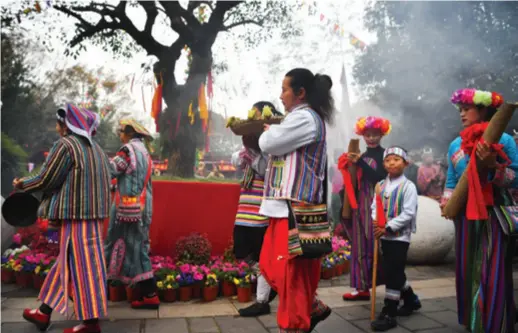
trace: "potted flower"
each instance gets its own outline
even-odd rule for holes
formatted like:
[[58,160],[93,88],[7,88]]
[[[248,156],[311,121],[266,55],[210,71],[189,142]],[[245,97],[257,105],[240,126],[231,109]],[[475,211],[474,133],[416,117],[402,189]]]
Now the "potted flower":
[[205,280],[205,285],[203,291],[203,298],[205,302],[207,302],[214,301],[217,297],[219,290],[219,282],[217,276],[213,273],[208,273]]
[[112,302],[120,302],[125,300],[127,296],[127,294],[123,283],[119,280],[111,280],[109,283],[109,300]]
[[15,278],[13,266],[14,267],[15,260],[8,257],[2,255],[1,262],[1,279],[2,283],[11,283],[15,282]]
[[129,303],[130,302],[131,302],[139,300],[141,295],[140,294],[140,289],[137,284],[133,285],[134,284],[129,284],[125,286],[126,292],[126,297]]
[[192,286],[194,282],[191,265],[187,264],[180,265],[180,273],[176,276],[176,280],[179,285],[179,289],[180,301],[186,302],[191,300],[192,296]]
[[244,303],[249,302],[251,299],[252,294],[251,291],[251,278],[250,273],[246,275],[241,277],[235,277],[233,281],[234,283],[237,287],[237,297],[239,302]]
[[179,285],[174,275],[168,275],[165,279],[157,282],[157,287],[159,291],[159,296],[162,301],[167,302],[175,302],[177,297],[177,292]]
[[333,274],[334,260],[328,256],[326,256],[321,259],[321,278],[325,280],[331,279],[333,276]]
[[192,298],[196,299],[201,297],[201,288],[203,284],[204,276],[204,272],[201,268],[201,266],[191,265],[192,270],[192,274],[194,282],[192,288]]
[[231,263],[224,263],[222,269],[222,293],[224,297],[230,297],[235,295],[236,293],[236,286],[234,283],[234,278],[238,277],[238,272],[235,266]]
[[[15,257],[15,269],[16,284],[22,287],[30,287],[33,283],[33,274],[36,264],[32,262],[32,257],[30,257],[30,250],[17,254]],[[29,260],[26,259],[29,255]]]

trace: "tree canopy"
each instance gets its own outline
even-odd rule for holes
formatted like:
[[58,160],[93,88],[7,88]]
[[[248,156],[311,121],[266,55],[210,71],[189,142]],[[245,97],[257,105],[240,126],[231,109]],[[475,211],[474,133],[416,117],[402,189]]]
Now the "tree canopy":
[[467,87],[500,92],[507,99],[515,99],[518,92],[518,2],[432,2],[377,2],[366,10],[365,23],[369,30],[376,33],[378,41],[369,47],[359,58],[354,69],[354,76],[370,99],[395,120],[393,134],[390,139],[410,149],[428,144],[445,150],[449,141],[459,133],[460,125],[458,113],[448,101],[454,90]]

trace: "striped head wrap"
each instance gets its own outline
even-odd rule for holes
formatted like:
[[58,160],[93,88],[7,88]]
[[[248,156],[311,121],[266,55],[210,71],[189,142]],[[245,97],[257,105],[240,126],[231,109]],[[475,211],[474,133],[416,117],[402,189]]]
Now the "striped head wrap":
[[395,155],[400,157],[406,162],[408,161],[408,157],[406,151],[403,149],[399,147],[390,147],[385,150],[383,155],[383,159],[390,155]]
[[124,118],[119,121],[119,122],[121,129],[123,129],[127,126],[131,126],[135,131],[137,133],[143,136],[147,141],[151,141],[153,139],[151,135],[145,127],[134,119],[135,118]]
[[92,136],[95,136],[96,130],[100,123],[100,119],[99,115],[91,111],[87,110],[83,108],[79,108],[72,104],[66,104],[66,106],[57,110],[57,119],[62,122],[65,123],[68,129],[75,134],[86,138],[92,144]]

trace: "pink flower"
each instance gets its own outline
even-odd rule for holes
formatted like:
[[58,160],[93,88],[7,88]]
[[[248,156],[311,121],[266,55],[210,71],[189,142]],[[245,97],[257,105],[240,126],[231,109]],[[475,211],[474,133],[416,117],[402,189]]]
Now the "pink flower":
[[184,264],[181,266],[180,267],[181,272],[185,274],[186,273],[190,272],[191,269],[189,264]]
[[181,280],[181,276],[179,275],[176,276],[176,281],[180,281]]
[[12,239],[14,243],[20,245],[22,241],[22,238],[20,233],[17,233],[13,235],[13,239]]
[[199,281],[203,280],[204,277],[203,274],[199,273],[200,272],[195,272],[193,276],[194,280]]

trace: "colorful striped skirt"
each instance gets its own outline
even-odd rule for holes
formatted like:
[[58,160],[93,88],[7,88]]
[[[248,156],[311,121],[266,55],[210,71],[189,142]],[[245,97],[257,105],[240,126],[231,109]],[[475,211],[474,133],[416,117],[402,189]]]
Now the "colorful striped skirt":
[[106,264],[103,249],[102,230],[103,220],[66,220],[61,223],[60,246],[60,253],[56,262],[50,270],[40,291],[39,299],[53,309],[62,314],[67,313],[69,297],[71,294],[74,299],[73,303],[75,315],[78,320],[85,320],[106,317],[107,310]]
[[464,218],[455,221],[456,237],[456,286],[459,323],[464,326],[473,333],[513,333],[516,313],[514,299],[512,271],[512,258],[514,251],[514,241],[503,233],[498,220],[490,210],[491,215],[489,221],[469,221]]
[[259,210],[262,202],[264,187],[264,181],[256,178],[253,181],[249,189],[242,186],[239,200],[235,223],[237,225],[248,227],[267,227],[269,223],[268,218],[259,214]]
[[[370,208],[374,197],[374,186],[370,185],[366,180],[362,180],[361,189],[358,195],[358,209],[353,211],[353,215],[351,219],[342,219],[342,223],[351,244],[351,256],[350,265],[351,269],[350,280],[350,286],[360,291],[368,291],[372,286],[372,278],[374,254],[374,237],[373,222]],[[381,260],[378,261],[378,272],[377,285],[383,284],[382,279]]]

